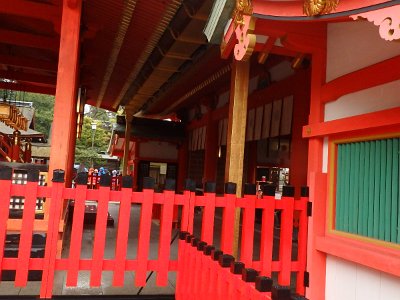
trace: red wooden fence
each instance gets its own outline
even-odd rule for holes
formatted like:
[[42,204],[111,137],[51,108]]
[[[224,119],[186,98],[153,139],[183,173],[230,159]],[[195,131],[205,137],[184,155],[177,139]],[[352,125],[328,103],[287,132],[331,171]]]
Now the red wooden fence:
[[[168,179],[164,193],[153,193],[154,179],[145,177],[143,192],[132,192],[132,177],[122,177],[121,190],[111,190],[111,176],[101,176],[98,189],[88,189],[86,173],[77,174],[76,188],[65,188],[64,183],[64,171],[56,170],[53,175],[52,186],[37,186],[38,172],[28,171],[28,181],[26,185],[16,185],[11,182],[11,169],[3,168],[0,171],[0,206],[0,265],[2,270],[16,270],[15,286],[26,286],[28,270],[43,270],[40,297],[51,298],[55,271],[63,270],[67,272],[66,286],[77,286],[79,271],[90,271],[90,283],[91,287],[100,286],[102,271],[113,271],[113,286],[122,286],[124,282],[124,271],[135,271],[135,285],[143,287],[146,283],[146,272],[155,271],[157,276],[156,285],[165,286],[168,282],[167,276],[169,271],[178,271],[185,250],[180,244],[179,251],[179,261],[170,259],[170,245],[174,206],[181,207],[181,230],[192,233],[196,226],[196,207],[202,207],[203,212],[200,239],[211,246],[221,236],[220,247],[223,253],[232,253],[234,214],[235,208],[241,208],[243,214],[240,257],[246,268],[254,268],[260,271],[260,275],[271,276],[273,272],[277,272],[279,285],[289,286],[292,272],[297,274],[297,293],[304,294],[303,278],[306,264],[307,206],[308,199],[305,188],[302,199],[294,200],[292,188],[285,188],[282,199],[277,201],[274,197],[274,190],[265,188],[263,199],[256,199],[254,184],[245,187],[246,195],[242,198],[235,197],[236,187],[234,183],[227,183],[225,196],[215,196],[215,184],[206,184],[204,196],[194,196],[195,184],[189,180],[183,194],[175,194],[175,182]],[[3,257],[7,229],[8,209],[11,196],[25,197],[25,204],[23,216],[18,258]],[[51,199],[49,213],[45,253],[43,258],[31,258],[30,253],[34,223],[36,198]],[[84,214],[86,201],[97,202],[97,209],[92,258],[87,259],[81,258],[81,251]],[[68,258],[60,258],[57,253],[57,244],[63,207],[67,199],[75,201]],[[104,254],[109,201],[119,204],[119,214],[114,259],[105,259]],[[137,204],[141,206],[138,233],[138,245],[136,259],[127,259],[129,226],[131,218],[130,213],[132,204]],[[153,204],[162,204],[157,260],[149,260],[151,217]],[[253,260],[254,221],[256,208],[262,209],[260,259]],[[297,248],[297,259],[292,260],[293,211],[298,211],[300,215]],[[214,237],[214,223],[218,218],[215,213],[217,208],[223,208],[221,232]],[[279,260],[273,260],[274,232],[280,232]],[[209,276],[202,278],[201,285],[216,283],[210,277],[220,275],[212,271]],[[280,212],[280,230],[274,229],[274,220],[275,212]],[[198,282],[189,282],[191,289],[199,289]],[[199,257],[192,264],[199,264]]]
[[274,285],[272,278],[264,276],[259,276],[260,272],[251,268],[247,268],[243,262],[236,262],[233,256],[226,254],[212,246],[200,240],[187,232],[181,232],[179,236],[179,249],[178,274],[176,290],[176,300],[199,299],[206,299],[259,300],[296,300],[307,299],[298,295],[292,295],[290,287],[286,286]]

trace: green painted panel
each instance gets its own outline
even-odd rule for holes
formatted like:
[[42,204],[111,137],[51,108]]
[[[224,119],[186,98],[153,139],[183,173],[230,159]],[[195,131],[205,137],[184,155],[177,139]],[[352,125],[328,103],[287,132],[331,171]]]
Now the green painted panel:
[[350,193],[350,174],[349,170],[350,166],[350,145],[346,144],[344,149],[345,155],[345,165],[346,169],[344,170],[345,174],[344,175],[345,181],[345,185],[343,199],[343,207],[344,211],[343,216],[344,221],[343,224],[343,228],[348,231],[349,225],[349,201],[348,196]]
[[357,234],[359,232],[358,229],[358,224],[359,202],[359,194],[360,188],[359,183],[359,179],[361,175],[360,170],[360,143],[353,143],[354,147],[354,167],[352,168],[353,186],[352,184],[353,197],[349,200],[353,203],[352,220],[353,227],[352,228],[352,232]]
[[368,179],[369,183],[368,190],[368,228],[367,236],[372,238],[373,234],[373,229],[374,209],[374,199],[375,188],[374,184],[375,176],[374,177],[375,171],[375,148],[376,144],[374,141],[370,142],[370,141],[366,143],[368,143],[370,152],[369,153],[369,166]]
[[336,192],[337,195],[336,200],[336,216],[335,214],[336,219],[335,222],[337,231],[338,230],[342,230],[343,228],[343,210],[344,202],[343,204],[344,190],[344,176],[338,176],[338,174],[343,174],[344,170],[344,155],[343,151],[344,145],[339,145],[338,147],[337,164],[338,162],[337,171],[336,183],[337,181]]
[[391,197],[391,232],[390,241],[400,243],[399,235],[400,237],[400,227],[398,227],[399,217],[398,207],[399,197],[399,143],[399,139],[397,138],[393,140],[392,163],[392,174]]
[[390,242],[400,243],[400,203],[400,191],[399,187],[400,173],[400,138],[389,139],[341,144],[337,146],[336,208],[335,225],[338,230],[370,237]]
[[359,189],[358,204],[358,234],[366,236],[367,234],[367,225],[366,221],[368,209],[368,202],[365,198],[366,194],[365,189],[368,186],[363,182],[367,179],[366,172],[366,166],[365,162],[366,154],[366,144],[358,143],[360,147],[360,160],[359,177],[358,175],[359,182],[359,186],[358,191]]
[[380,159],[381,152],[380,141],[375,141],[375,154],[376,154],[374,159],[375,163],[375,170],[374,191],[374,203],[373,224],[373,230],[372,237],[377,238],[379,238],[379,208],[380,184],[379,186],[380,180],[380,170],[381,172],[380,163]]
[[386,164],[385,189],[384,200],[383,200],[385,207],[384,219],[382,220],[384,224],[384,240],[389,242],[391,235],[391,204],[392,196],[391,198],[392,190],[391,186],[392,184],[392,160],[393,140],[388,138],[386,149]]
[[385,192],[386,182],[385,178],[387,174],[386,171],[386,144],[387,144],[386,140],[381,140],[380,145],[381,150],[381,154],[380,158],[381,162],[380,166],[381,168],[380,184],[379,203],[379,233],[378,237],[380,240],[384,240],[385,236],[385,225],[384,221],[385,217]]

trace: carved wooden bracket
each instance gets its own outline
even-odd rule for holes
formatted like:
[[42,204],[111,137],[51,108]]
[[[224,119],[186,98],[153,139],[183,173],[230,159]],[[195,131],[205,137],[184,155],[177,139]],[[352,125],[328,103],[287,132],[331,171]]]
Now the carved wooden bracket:
[[234,56],[236,60],[241,61],[245,61],[252,55],[256,42],[256,36],[257,35],[253,34],[255,27],[255,20],[251,16],[245,15],[243,17],[243,23],[239,25],[235,28],[235,34],[238,41],[234,48]]
[[362,18],[374,23],[374,25],[379,26],[379,33],[382,38],[388,41],[400,40],[400,5],[396,5],[398,6],[393,6],[373,11],[363,13],[355,15],[351,15],[350,17],[355,20]]

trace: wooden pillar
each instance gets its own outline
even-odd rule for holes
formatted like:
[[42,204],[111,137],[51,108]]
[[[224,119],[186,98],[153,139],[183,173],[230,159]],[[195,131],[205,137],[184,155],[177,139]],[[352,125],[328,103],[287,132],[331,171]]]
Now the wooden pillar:
[[[310,191],[309,198],[312,203],[312,216],[309,221],[308,234],[307,261],[307,270],[310,275],[310,286],[306,291],[307,298],[312,299],[325,299],[326,263],[326,254],[321,252],[316,249],[316,242],[318,237],[325,235],[326,212],[326,190],[327,186],[326,175],[322,173],[323,142],[322,138],[317,137],[309,139],[308,164],[308,184]],[[312,58],[311,91],[309,124],[313,124],[323,122],[324,118],[324,106],[321,102],[321,86],[325,83],[326,61],[326,51],[322,51],[313,53]]]
[[218,156],[218,122],[214,121],[212,117],[212,113],[210,110],[207,117],[208,118],[207,123],[206,130],[205,153],[204,169],[203,178],[203,182],[216,182],[216,172]]
[[63,0],[63,4],[59,56],[56,91],[52,132],[50,159],[49,168],[50,180],[54,169],[63,169],[66,173],[66,177],[70,176],[73,166],[69,166],[70,141],[74,139],[76,134],[73,128],[76,127],[76,120],[72,119],[76,108],[76,86],[79,58],[79,41],[82,1],[78,0],[75,1],[76,5],[70,5],[67,0]]
[[[229,109],[229,113],[227,139],[227,149],[225,171],[225,177],[226,181],[237,183],[237,196],[242,197],[243,166],[245,142],[247,111],[247,104],[249,80],[249,75],[250,61],[234,61],[232,67],[231,83]],[[237,258],[239,231],[240,209],[237,209],[235,213],[235,220],[233,254]]]
[[126,111],[125,114],[126,121],[125,136],[124,153],[123,160],[123,164],[122,175],[124,176],[128,174],[128,162],[130,158],[130,148],[129,150],[131,135],[131,127],[132,123],[133,115],[130,111]]

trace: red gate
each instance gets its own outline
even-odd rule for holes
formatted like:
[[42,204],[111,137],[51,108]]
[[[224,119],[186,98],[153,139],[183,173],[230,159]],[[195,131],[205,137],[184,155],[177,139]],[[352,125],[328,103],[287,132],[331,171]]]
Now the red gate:
[[[169,271],[178,271],[178,261],[170,259],[171,229],[173,225],[173,212],[175,205],[181,208],[181,230],[192,233],[199,217],[195,215],[196,207],[201,207],[202,212],[200,239],[209,245],[217,243],[220,235],[219,246],[224,253],[232,253],[234,216],[235,209],[240,208],[242,212],[242,221],[240,255],[239,259],[248,268],[260,270],[260,275],[271,276],[275,271],[278,275],[278,284],[286,286],[290,285],[292,272],[297,274],[296,289],[299,294],[304,294],[303,278],[306,265],[307,208],[308,190],[303,188],[303,198],[294,200],[294,188],[285,187],[282,199],[276,201],[274,189],[265,188],[262,200],[257,198],[254,184],[246,186],[244,198],[236,198],[236,185],[227,182],[225,196],[215,196],[215,184],[206,183],[204,196],[196,196],[194,192],[195,184],[188,179],[184,194],[175,194],[175,181],[167,181],[164,192],[158,193],[153,192],[154,182],[153,178],[145,178],[143,192],[132,192],[132,178],[128,176],[122,178],[121,190],[110,190],[110,176],[101,176],[99,189],[87,189],[87,175],[83,173],[78,174],[76,188],[64,188],[64,171],[56,170],[53,175],[52,186],[38,186],[38,171],[28,171],[27,185],[12,184],[11,178],[12,172],[10,168],[0,168],[0,175],[0,240],[0,270],[16,270],[15,286],[26,286],[28,278],[28,270],[43,270],[40,297],[51,298],[55,271],[65,270],[67,275],[66,286],[77,286],[79,271],[90,271],[90,286],[95,287],[101,284],[102,271],[113,271],[113,286],[123,286],[125,271],[135,271],[135,285],[143,287],[146,283],[146,272],[156,271],[158,287],[167,285]],[[24,197],[24,204],[18,254],[17,258],[3,257],[9,212],[10,196]],[[31,258],[31,251],[35,220],[36,198],[50,199],[45,253],[43,258]],[[96,201],[97,209],[92,258],[86,259],[81,258],[81,249],[86,201]],[[74,199],[74,206],[69,253],[68,258],[61,258],[57,251],[57,245],[65,203]],[[110,201],[119,203],[118,230],[115,239],[115,254],[113,259],[106,259],[104,254],[108,213],[108,205]],[[131,218],[130,213],[132,204],[140,205],[140,218],[138,232],[138,246],[136,259],[127,259],[129,226]],[[151,218],[153,204],[162,204],[157,260],[149,260]],[[253,260],[256,209],[262,210],[262,216],[260,232],[260,259]],[[299,212],[297,247],[297,258],[292,259],[293,238],[293,215],[295,211]],[[214,224],[218,218],[216,210],[223,209],[221,232],[214,237]],[[279,233],[279,258],[274,260],[274,236]],[[280,229],[274,223],[276,212],[280,215],[279,221]],[[180,246],[178,257],[184,255]],[[206,284],[210,278],[204,278]]]

